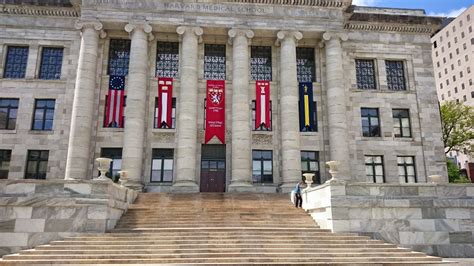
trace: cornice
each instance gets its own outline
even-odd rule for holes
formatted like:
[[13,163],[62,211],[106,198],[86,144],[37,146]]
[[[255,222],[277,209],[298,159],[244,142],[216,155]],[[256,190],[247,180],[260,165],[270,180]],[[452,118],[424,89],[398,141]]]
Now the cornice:
[[430,25],[420,25],[398,24],[384,24],[378,23],[356,22],[350,22],[345,25],[344,29],[349,30],[369,31],[388,32],[399,32],[406,33],[427,34],[433,34],[437,30],[438,26]]
[[351,6],[352,0],[227,0],[224,2],[237,3],[260,4],[280,5],[303,6],[327,7],[342,8],[346,9]]
[[79,17],[80,13],[73,8],[67,7],[45,7],[41,6],[23,5],[0,5],[0,14],[22,15],[35,16],[44,16],[67,17]]

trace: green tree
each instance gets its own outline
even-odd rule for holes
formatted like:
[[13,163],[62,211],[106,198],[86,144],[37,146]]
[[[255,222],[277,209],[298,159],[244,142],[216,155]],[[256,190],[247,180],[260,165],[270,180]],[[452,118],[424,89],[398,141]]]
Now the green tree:
[[451,160],[447,160],[447,166],[449,182],[451,183],[455,183],[458,179],[459,180],[461,176],[460,173],[458,166],[453,162]]
[[452,151],[459,151],[469,155],[471,155],[473,151],[473,145],[472,141],[474,138],[474,108],[452,101],[444,103],[441,107],[441,114],[443,138],[446,154]]

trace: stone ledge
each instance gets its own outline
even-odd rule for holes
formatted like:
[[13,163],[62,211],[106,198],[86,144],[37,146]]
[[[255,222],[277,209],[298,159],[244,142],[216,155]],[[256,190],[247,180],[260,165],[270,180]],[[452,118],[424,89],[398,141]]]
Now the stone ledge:
[[[68,236],[84,233],[103,233],[113,228],[122,215],[137,196],[137,192],[107,181],[77,180],[67,180],[52,179],[48,180],[0,180],[0,255],[16,252],[22,249],[29,248]],[[10,238],[15,238],[13,242]]]

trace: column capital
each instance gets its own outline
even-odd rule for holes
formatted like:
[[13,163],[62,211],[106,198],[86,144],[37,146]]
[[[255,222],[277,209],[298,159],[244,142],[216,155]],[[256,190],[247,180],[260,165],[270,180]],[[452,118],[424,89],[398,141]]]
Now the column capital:
[[191,26],[183,26],[185,25],[177,27],[176,31],[179,36],[180,34],[180,39],[187,33],[197,37],[199,43],[202,42],[202,38],[203,30],[201,27]]
[[254,32],[252,30],[248,29],[245,29],[233,28],[228,31],[229,40],[228,38],[228,44],[231,45],[232,45],[233,39],[237,37],[238,36],[242,36],[246,38],[248,42],[249,46],[251,41],[251,40],[254,36]]
[[104,38],[106,37],[106,33],[103,29],[103,24],[98,20],[86,20],[80,19],[82,20],[76,20],[75,23],[75,27],[77,30],[81,30],[82,33],[85,29],[93,29],[97,31],[98,31],[99,35],[100,38]]
[[323,33],[323,39],[324,41],[337,40],[335,39],[342,41],[347,41],[348,39],[348,34],[344,32],[328,32],[330,31]]
[[294,41],[296,46],[298,42],[298,41],[302,39],[303,38],[303,34],[299,31],[286,30],[282,30],[278,32],[277,35],[276,45],[280,45],[281,42],[289,38],[289,39]]
[[140,30],[144,32],[144,33],[148,35],[148,40],[150,41],[154,39],[154,35],[152,33],[152,28],[150,24],[148,22],[144,21],[132,21],[125,25],[124,29],[127,32],[131,35],[135,31]]

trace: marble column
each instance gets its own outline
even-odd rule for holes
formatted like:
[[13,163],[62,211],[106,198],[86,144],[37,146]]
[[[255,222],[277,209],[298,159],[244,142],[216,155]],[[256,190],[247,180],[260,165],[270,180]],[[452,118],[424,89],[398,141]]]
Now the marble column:
[[90,169],[91,162],[90,158],[91,154],[90,148],[91,144],[91,134],[93,123],[94,99],[94,95],[96,87],[98,49],[99,45],[99,37],[105,37],[105,32],[102,31],[103,25],[98,21],[83,21],[81,20],[76,22],[75,28],[81,31],[81,43],[79,53],[78,65],[75,86],[73,104],[72,109],[71,126],[69,138],[66,166],[65,179],[90,179],[92,176],[87,176]]
[[254,35],[253,31],[246,29],[232,29],[228,31],[229,38],[229,42],[233,47],[233,55],[232,60],[233,66],[232,70],[233,84],[232,109],[232,139],[231,182],[229,186],[229,191],[247,191],[252,189],[252,175],[251,171],[252,167],[251,162],[251,120],[249,94],[249,49],[250,41]]
[[296,51],[297,41],[302,39],[302,33],[297,31],[279,31],[277,35],[280,46],[280,92],[281,142],[281,158],[282,188],[285,191],[295,186],[298,181],[302,179],[301,168],[300,134],[299,125],[299,110],[298,105],[299,97],[297,76],[296,55]]
[[181,50],[180,75],[180,91],[178,101],[177,134],[176,165],[176,172],[175,181],[173,185],[173,191],[182,192],[195,192],[199,191],[196,181],[197,176],[196,165],[197,139],[197,123],[198,89],[198,47],[203,31],[201,27],[181,26],[176,29],[181,38]]
[[329,160],[334,161],[340,161],[338,179],[350,179],[349,170],[349,154],[347,130],[346,105],[346,97],[344,85],[344,73],[342,57],[342,48],[341,41],[346,41],[349,37],[344,33],[327,32],[322,35],[325,42],[326,66],[326,75],[327,109],[328,117],[329,139]]
[[146,94],[147,90],[148,68],[148,42],[151,35],[152,28],[147,22],[136,22],[125,25],[125,31],[131,35],[131,43],[127,91],[127,105],[125,109],[125,124],[123,137],[122,170],[128,171],[128,180],[126,180],[126,186],[140,190],[143,186],[141,181],[142,177],[142,173],[145,136],[146,118],[146,105],[147,99]]

